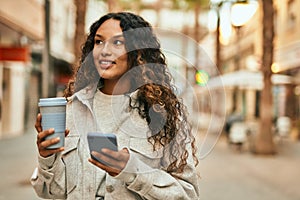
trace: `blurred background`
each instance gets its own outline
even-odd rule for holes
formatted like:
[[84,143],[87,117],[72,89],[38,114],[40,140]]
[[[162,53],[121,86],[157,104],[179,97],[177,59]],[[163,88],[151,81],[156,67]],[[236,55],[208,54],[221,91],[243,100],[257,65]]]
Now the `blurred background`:
[[[192,124],[200,141],[208,135],[214,136],[206,153],[210,153],[215,144],[216,156],[223,156],[219,161],[226,162],[226,156],[244,155],[252,161],[265,162],[259,155],[270,155],[278,158],[280,167],[288,163],[288,157],[295,164],[299,164],[300,112],[300,11],[300,0],[120,0],[0,0],[0,148],[6,149],[19,143],[33,145],[30,151],[35,159],[34,142],[21,143],[27,138],[32,139],[33,127],[38,110],[37,103],[39,98],[46,97],[62,96],[66,85],[77,67],[80,55],[80,48],[84,41],[90,25],[100,17],[108,12],[127,11],[139,14],[153,25],[161,42],[178,89],[178,93],[186,102],[189,109]],[[300,186],[299,177],[299,167],[289,168],[291,175],[278,181],[293,183],[293,189],[287,187],[288,195],[279,199],[298,199],[300,195],[296,188]],[[204,160],[203,174],[216,175],[214,171],[220,164],[217,159],[208,163]],[[16,162],[3,153],[0,157],[8,159],[2,167],[6,170]],[[217,188],[204,181],[204,191],[214,192]],[[274,199],[271,193],[261,192],[262,196],[253,199]],[[214,196],[207,195],[205,199],[214,199]],[[240,199],[233,195],[229,199]],[[281,185],[272,189],[282,189]],[[198,145],[202,148],[203,142]],[[5,186],[3,181],[0,186]],[[216,176],[215,181],[219,181]]]

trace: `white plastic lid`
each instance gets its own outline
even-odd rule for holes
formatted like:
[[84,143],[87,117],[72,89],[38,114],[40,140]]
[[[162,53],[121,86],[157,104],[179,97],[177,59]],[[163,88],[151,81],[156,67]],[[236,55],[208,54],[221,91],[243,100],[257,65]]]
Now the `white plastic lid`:
[[63,106],[67,104],[66,98],[62,97],[56,97],[52,98],[41,98],[39,101],[38,105],[39,107],[44,106]]

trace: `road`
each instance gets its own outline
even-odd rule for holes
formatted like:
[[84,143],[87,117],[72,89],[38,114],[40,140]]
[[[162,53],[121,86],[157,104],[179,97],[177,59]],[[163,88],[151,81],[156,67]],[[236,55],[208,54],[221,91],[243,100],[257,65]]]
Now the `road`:
[[300,184],[300,142],[293,141],[289,139],[280,140],[277,144],[277,154],[272,156],[260,155],[255,155],[249,152],[246,148],[241,152],[232,147],[227,144],[225,137],[221,137],[211,153],[206,157],[200,161],[200,165],[199,170],[201,174],[201,179],[200,184],[202,200],[288,200],[300,200],[300,192],[299,188]]
[[[201,195],[202,200],[263,200],[300,200],[300,141],[296,142],[288,139],[283,140],[277,145],[278,149],[278,154],[271,156],[258,156],[245,151],[240,152],[228,146],[225,139],[222,136],[209,154],[200,160],[198,167],[201,177],[200,183]],[[0,157],[1,161],[0,170],[0,200],[14,200],[21,199],[32,200],[39,199],[35,194],[30,184],[29,180],[33,170],[37,164],[36,154],[37,154],[35,143],[35,132],[32,130],[16,138],[0,140]],[[200,135],[199,140],[202,140]]]

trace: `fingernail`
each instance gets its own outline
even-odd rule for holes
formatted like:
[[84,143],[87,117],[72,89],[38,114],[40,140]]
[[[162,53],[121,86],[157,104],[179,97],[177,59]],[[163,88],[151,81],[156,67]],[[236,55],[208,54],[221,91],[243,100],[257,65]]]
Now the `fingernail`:
[[101,152],[106,153],[107,153],[108,150],[106,148],[102,148],[101,151]]

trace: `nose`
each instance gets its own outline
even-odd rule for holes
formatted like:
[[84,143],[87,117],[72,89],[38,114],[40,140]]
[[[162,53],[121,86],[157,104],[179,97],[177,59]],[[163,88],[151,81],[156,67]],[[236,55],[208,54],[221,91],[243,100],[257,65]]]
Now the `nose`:
[[106,56],[111,55],[111,51],[110,44],[109,42],[104,42],[103,47],[101,50],[101,54],[102,56]]

